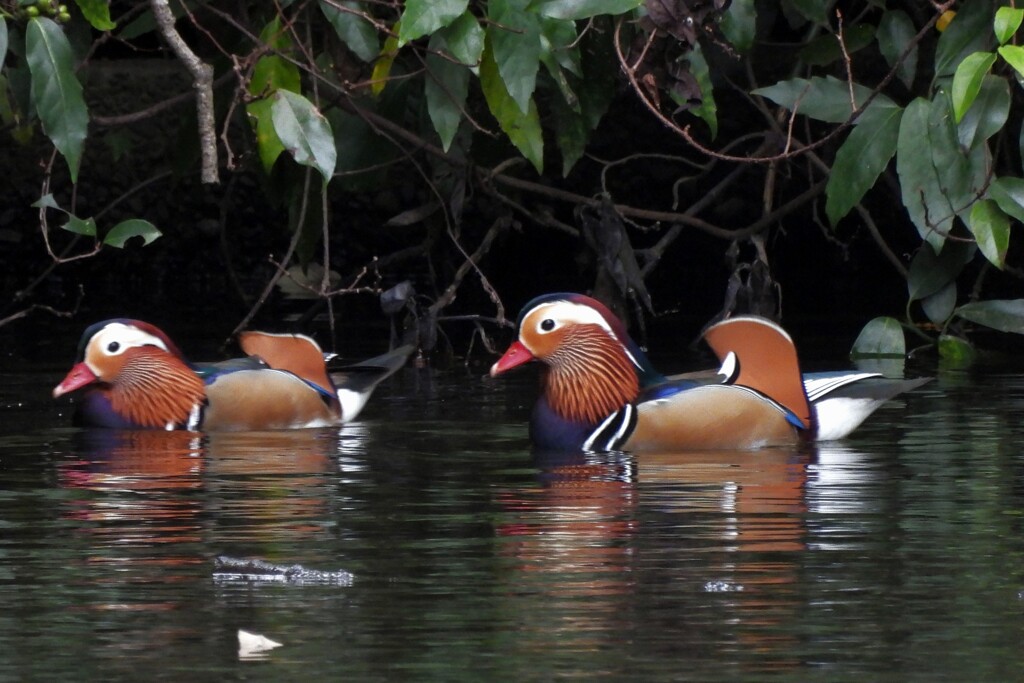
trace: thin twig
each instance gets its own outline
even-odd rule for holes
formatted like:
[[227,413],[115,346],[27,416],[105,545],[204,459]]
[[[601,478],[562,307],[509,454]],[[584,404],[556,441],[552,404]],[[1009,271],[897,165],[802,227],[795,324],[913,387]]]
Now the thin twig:
[[[282,260],[286,267],[295,252],[303,230],[308,206],[308,198],[312,171],[312,167],[306,167],[304,180],[303,193],[299,214],[294,233],[288,248]],[[265,303],[274,287],[280,279],[285,269],[279,265],[274,274],[268,282],[260,296],[248,313],[233,330],[225,344],[237,335],[241,330],[245,329]]]

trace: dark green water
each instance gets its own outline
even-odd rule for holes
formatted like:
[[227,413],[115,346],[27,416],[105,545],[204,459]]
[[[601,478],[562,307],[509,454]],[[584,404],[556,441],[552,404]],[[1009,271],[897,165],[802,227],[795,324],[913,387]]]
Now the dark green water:
[[[587,461],[537,462],[527,449],[525,421],[535,390],[532,374],[492,381],[479,369],[438,375],[408,370],[380,390],[360,422],[337,430],[206,437],[174,433],[89,434],[70,428],[67,406],[48,399],[57,372],[0,375],[0,680],[689,681],[1015,681],[1024,671],[1024,368],[941,374],[937,381],[882,410],[851,439],[807,453],[779,451],[597,458]],[[354,573],[352,586],[216,580],[212,561],[220,554]],[[261,659],[239,659],[237,630],[256,632],[284,644]]]

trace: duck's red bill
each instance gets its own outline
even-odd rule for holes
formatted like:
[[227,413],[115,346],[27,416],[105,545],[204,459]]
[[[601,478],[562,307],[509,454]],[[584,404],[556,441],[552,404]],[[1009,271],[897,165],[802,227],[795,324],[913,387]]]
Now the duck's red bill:
[[84,362],[76,364],[67,375],[53,390],[53,397],[56,398],[87,385],[93,382],[97,381],[97,377]]
[[512,369],[535,359],[535,356],[518,340],[513,342],[504,354],[490,369],[490,374],[492,377]]

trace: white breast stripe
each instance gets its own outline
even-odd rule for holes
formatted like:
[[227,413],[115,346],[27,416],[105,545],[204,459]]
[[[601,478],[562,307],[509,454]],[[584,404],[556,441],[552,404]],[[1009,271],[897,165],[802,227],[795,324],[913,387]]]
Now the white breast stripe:
[[615,450],[627,440],[636,424],[636,406],[628,404],[621,409],[610,415],[596,428],[582,445],[582,449],[586,451],[604,451]]
[[190,413],[186,426],[189,431],[196,431],[201,421],[202,415],[202,409],[203,407],[201,402],[197,402],[193,407]]
[[609,442],[608,449],[610,450],[618,448],[625,442],[635,425],[636,419],[636,407],[632,404],[627,404],[624,408],[625,413],[621,424],[613,439]]
[[[588,438],[582,445],[582,449],[586,451],[595,450],[593,447],[595,440],[604,432],[602,431],[620,415],[618,411],[608,416]],[[605,449],[595,449],[598,450],[607,450]]]

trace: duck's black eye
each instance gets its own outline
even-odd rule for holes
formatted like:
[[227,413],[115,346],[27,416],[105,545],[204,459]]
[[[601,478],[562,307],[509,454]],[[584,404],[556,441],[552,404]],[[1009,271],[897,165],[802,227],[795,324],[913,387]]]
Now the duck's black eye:
[[545,319],[541,322],[540,327],[543,331],[552,331],[555,327],[555,320],[548,318],[550,319]]
[[120,345],[118,341],[113,341],[108,344],[107,348],[108,352],[112,353],[116,353],[120,349]]

